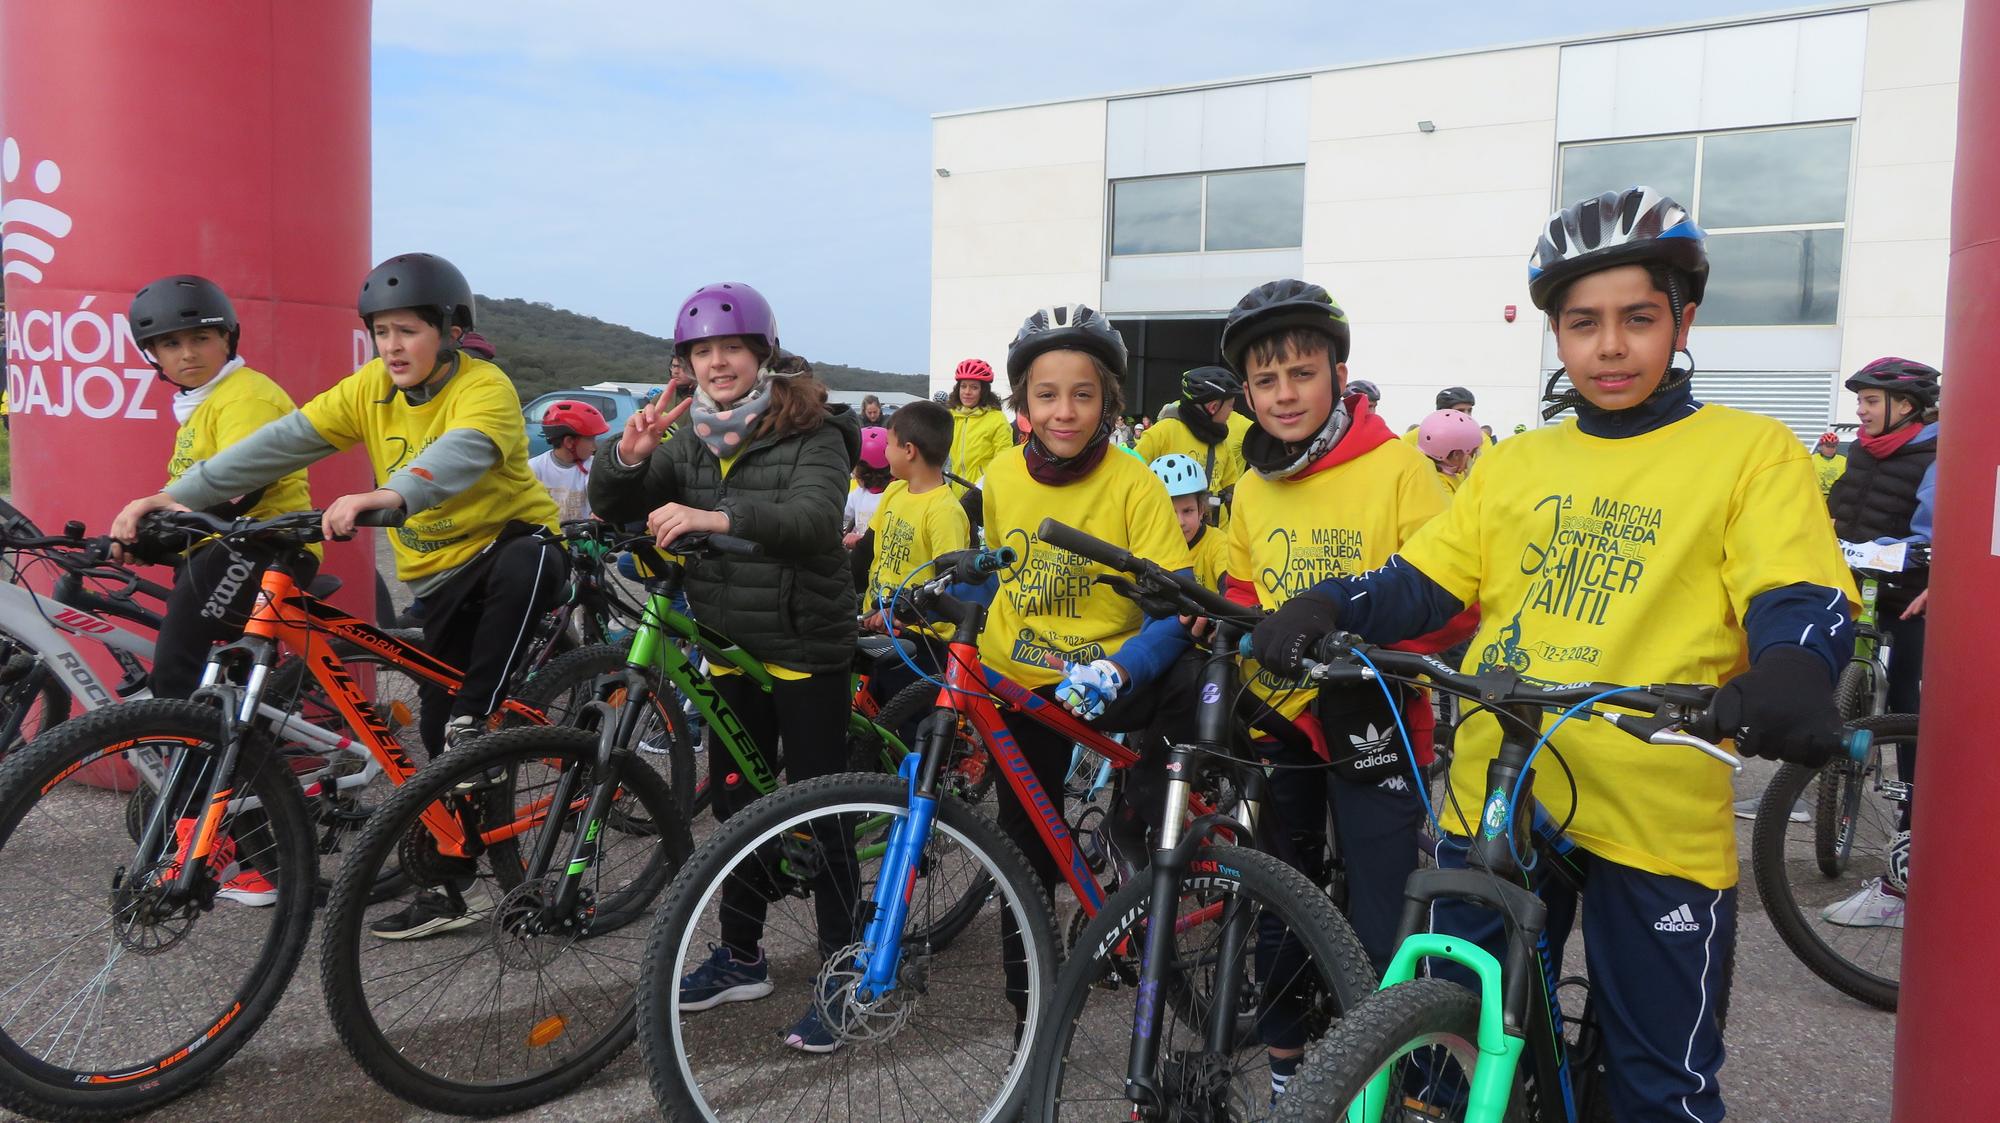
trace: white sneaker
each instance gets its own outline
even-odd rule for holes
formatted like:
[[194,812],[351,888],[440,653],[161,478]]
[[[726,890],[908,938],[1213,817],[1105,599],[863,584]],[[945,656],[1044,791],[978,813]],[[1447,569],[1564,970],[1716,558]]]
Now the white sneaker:
[[1878,927],[1903,928],[1906,903],[1903,898],[1885,890],[1880,878],[1872,878],[1848,898],[1821,910],[1820,917],[1829,923],[1846,927]]
[[[1759,795],[1737,800],[1733,805],[1736,818],[1755,821],[1763,798]],[[1812,818],[1803,798],[1795,803],[1789,815],[1790,822],[1797,824],[1810,823]]]

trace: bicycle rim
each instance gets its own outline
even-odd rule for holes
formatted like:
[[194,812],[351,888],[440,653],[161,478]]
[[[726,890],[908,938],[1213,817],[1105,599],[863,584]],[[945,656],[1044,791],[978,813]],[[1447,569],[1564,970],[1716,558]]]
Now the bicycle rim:
[[[641,995],[641,1044],[661,1107],[672,1117],[717,1120],[860,1119],[996,1119],[1012,1113],[1024,1088],[1027,1053],[1046,1001],[1053,955],[1046,898],[1023,859],[990,822],[944,799],[910,896],[909,928],[913,933],[962,898],[964,882],[984,878],[997,886],[976,917],[948,946],[908,939],[896,989],[869,1006],[853,1001],[855,955],[879,862],[863,849],[850,876],[824,839],[852,837],[856,823],[905,815],[907,791],[895,780],[848,775],[802,782],[779,791],[736,816],[691,859],[656,920]],[[687,1010],[679,981],[709,959],[726,917],[736,920],[739,893],[767,904],[760,947],[773,991],[761,999]],[[840,1044],[831,1054],[813,1055],[787,1046],[786,1037],[812,1012]],[[823,916],[816,909],[829,893],[838,894]]]
[[[431,1110],[481,1114],[522,1109],[566,1093],[608,1063],[631,1041],[633,994],[646,933],[640,924],[686,854],[686,837],[664,785],[646,767],[618,757],[620,794],[597,837],[601,850],[586,874],[578,908],[558,918],[542,911],[569,859],[593,779],[596,736],[579,730],[542,727],[500,732],[446,755],[413,777],[370,821],[328,901],[321,974],[334,1024],[356,1061],[387,1089]],[[381,862],[398,859],[417,890],[445,901],[454,889],[467,908],[427,936],[394,938],[388,926],[415,898],[375,903],[365,891]],[[421,815],[436,806],[481,831],[489,843],[479,858],[446,857]],[[664,835],[630,828],[630,819],[668,826]],[[490,784],[469,793],[460,790],[467,783]]]
[[[216,753],[216,711],[196,704],[147,700],[87,714],[10,759],[0,774],[0,1099],[25,1112],[102,1118],[155,1106],[185,1091],[221,1065],[254,1033],[282,993],[308,938],[313,894],[309,837],[294,781],[255,738],[241,745],[234,782],[239,801],[226,810],[194,898],[175,902],[167,893],[186,839],[192,838],[205,792],[195,781]],[[185,756],[194,766],[167,797],[155,841],[143,854],[127,834],[128,797],[115,786],[139,782],[141,755]]]
[[[1269,1048],[1298,1049],[1323,1036],[1374,985],[1365,955],[1345,921],[1303,875],[1265,854],[1225,846],[1207,848],[1190,863],[1177,890],[1172,959],[1161,976],[1159,1008],[1152,1032],[1160,1047],[1152,1079],[1164,1118],[1254,1119],[1266,1116],[1271,1094]],[[1149,876],[1120,891],[1082,934],[1058,981],[1051,1027],[1038,1054],[1030,1102],[1039,1120],[1129,1119],[1133,1108],[1125,1083],[1152,893]],[[1236,1011],[1226,1025],[1216,1026],[1225,989]],[[1213,1050],[1211,1030],[1219,1029],[1225,1048]]]

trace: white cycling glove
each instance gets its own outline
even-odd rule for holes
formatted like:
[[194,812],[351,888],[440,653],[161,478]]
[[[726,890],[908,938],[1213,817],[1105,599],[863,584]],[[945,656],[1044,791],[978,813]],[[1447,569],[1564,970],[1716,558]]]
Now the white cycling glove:
[[1098,659],[1086,664],[1066,663],[1064,667],[1064,679],[1057,687],[1055,693],[1058,700],[1075,715],[1085,720],[1092,720],[1102,715],[1107,705],[1115,700],[1126,683],[1124,673],[1109,659]]

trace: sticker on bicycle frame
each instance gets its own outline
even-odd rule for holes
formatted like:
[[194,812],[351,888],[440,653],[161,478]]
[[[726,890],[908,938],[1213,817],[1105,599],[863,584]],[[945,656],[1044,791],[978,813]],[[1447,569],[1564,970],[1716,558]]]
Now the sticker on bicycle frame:
[[1483,832],[1486,838],[1491,839],[1496,838],[1506,830],[1508,817],[1506,796],[1503,790],[1496,787],[1488,797],[1482,817]]
[[1221,694],[1221,686],[1216,683],[1206,683],[1202,691],[1201,700],[1204,705],[1213,705],[1219,701]]

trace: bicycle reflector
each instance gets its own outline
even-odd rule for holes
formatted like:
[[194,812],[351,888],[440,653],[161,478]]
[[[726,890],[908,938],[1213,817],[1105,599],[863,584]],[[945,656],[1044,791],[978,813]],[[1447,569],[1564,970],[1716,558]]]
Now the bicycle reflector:
[[562,1015],[552,1015],[535,1024],[530,1030],[527,1039],[528,1047],[536,1049],[543,1048],[560,1038],[566,1032],[567,1022]]

